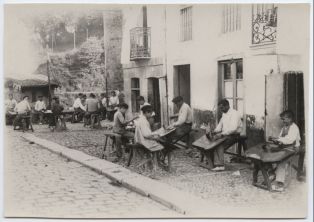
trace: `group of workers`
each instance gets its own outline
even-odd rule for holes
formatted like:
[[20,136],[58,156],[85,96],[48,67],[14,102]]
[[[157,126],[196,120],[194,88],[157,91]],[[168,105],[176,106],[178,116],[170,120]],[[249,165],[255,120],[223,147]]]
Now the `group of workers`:
[[[122,156],[122,150],[124,145],[127,140],[132,139],[150,149],[162,149],[165,145],[160,138],[159,134],[155,133],[152,128],[155,114],[152,106],[145,101],[144,97],[140,96],[136,99],[140,105],[140,114],[136,115],[132,118],[127,115],[129,106],[125,103],[120,101],[116,92],[112,91],[108,102],[106,94],[101,94],[101,98],[97,99],[95,94],[91,93],[88,99],[84,94],[79,94],[73,105],[75,112],[80,120],[88,117],[92,114],[97,113],[113,121],[113,132],[122,136],[116,140],[116,148],[117,162]],[[225,170],[224,157],[224,151],[236,142],[239,138],[243,127],[241,114],[238,111],[230,107],[228,100],[222,99],[218,104],[218,109],[222,112],[222,116],[217,126],[213,131],[210,127],[206,128],[206,134],[210,134],[213,140],[224,138],[226,139],[214,148],[213,153],[213,157],[207,154],[206,158],[212,158],[214,165],[213,171],[221,171]],[[183,97],[179,96],[171,100],[176,106],[179,111],[173,118],[178,118],[167,128],[175,128],[174,132],[164,139],[167,141],[179,139],[188,134],[192,129],[193,117],[192,110],[188,104],[184,102]],[[283,127],[278,137],[270,137],[269,140],[277,144],[293,144],[296,150],[300,148],[300,134],[298,126],[294,122],[294,115],[292,111],[286,110],[279,115],[283,123]],[[17,113],[16,121],[31,110],[28,100],[28,96],[24,96],[22,101],[18,103],[14,99],[11,93],[6,104],[8,114],[13,113]],[[273,177],[273,190],[282,191],[285,185],[286,167],[292,159],[288,159],[276,165]],[[42,111],[47,110],[41,96],[35,105],[35,113],[40,114],[40,123],[42,123]],[[53,97],[52,108],[53,115],[60,115],[63,109],[57,97]],[[135,122],[135,134],[128,131],[126,127],[131,122]],[[192,148],[190,139],[187,140],[188,149]],[[50,124],[55,125],[53,117]]]

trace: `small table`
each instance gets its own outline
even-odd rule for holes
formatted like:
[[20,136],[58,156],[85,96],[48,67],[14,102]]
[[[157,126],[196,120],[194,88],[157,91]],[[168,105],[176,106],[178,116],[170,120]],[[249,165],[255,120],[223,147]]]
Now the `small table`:
[[[296,154],[296,152],[293,148],[293,145],[287,146],[283,148],[279,151],[273,152],[263,149],[264,143],[261,143],[251,148],[245,152],[245,157],[251,159],[254,164],[253,177],[253,185],[257,187],[271,191],[272,191],[271,186],[271,182],[268,174],[267,169],[269,165],[275,163],[279,163],[287,159]],[[266,185],[260,184],[258,182],[258,172],[261,171]]]

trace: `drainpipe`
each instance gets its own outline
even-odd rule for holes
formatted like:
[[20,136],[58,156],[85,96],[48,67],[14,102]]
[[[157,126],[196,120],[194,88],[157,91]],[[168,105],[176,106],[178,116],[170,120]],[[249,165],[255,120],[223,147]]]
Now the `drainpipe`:
[[168,6],[165,6],[164,11],[164,22],[165,20],[164,27],[164,31],[165,51],[165,56],[164,54],[165,60],[164,64],[165,66],[165,78],[166,94],[166,103],[167,115],[166,117],[167,121],[167,125],[169,125],[169,104],[168,97],[169,99],[168,92],[168,85],[167,68],[167,18],[166,7]]
[[273,73],[273,69],[271,69],[269,74],[267,76],[267,73],[265,76],[265,87],[264,102],[264,138],[266,142],[267,140],[266,128],[267,126],[267,121],[266,121],[268,113],[267,112],[267,77]]

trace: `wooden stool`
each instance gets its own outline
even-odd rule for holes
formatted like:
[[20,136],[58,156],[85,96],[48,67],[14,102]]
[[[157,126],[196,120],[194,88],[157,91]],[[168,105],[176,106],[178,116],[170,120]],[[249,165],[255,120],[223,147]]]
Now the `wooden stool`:
[[100,158],[105,159],[106,159],[105,153],[107,146],[109,138],[111,141],[111,149],[113,150],[115,146],[116,142],[115,138],[117,137],[121,137],[121,135],[115,133],[109,132],[107,132],[103,135],[105,135],[105,143],[103,149],[102,157]]

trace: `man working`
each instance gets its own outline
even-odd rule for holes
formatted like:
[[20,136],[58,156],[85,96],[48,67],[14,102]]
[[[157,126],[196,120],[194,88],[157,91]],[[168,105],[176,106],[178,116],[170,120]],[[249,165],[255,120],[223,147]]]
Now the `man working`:
[[105,120],[106,119],[107,105],[107,95],[105,93],[101,93],[99,104],[100,104],[100,108],[101,116],[102,120]]
[[[29,98],[28,96],[24,96],[22,101],[17,104],[15,108],[15,113],[16,111],[17,115],[15,119],[13,124],[14,126],[14,130],[15,130],[17,125],[20,124],[21,121],[23,117],[25,117],[31,110],[28,100]],[[27,119],[26,126],[28,130],[30,122],[30,119]]]
[[43,100],[43,96],[39,96],[38,99],[38,101],[36,101],[35,106],[35,114],[39,116],[39,124],[42,125],[43,123],[44,111],[45,113],[46,107],[45,102]]
[[95,94],[91,93],[90,96],[91,97],[86,100],[86,112],[84,117],[84,121],[87,126],[87,121],[90,120],[91,115],[94,114],[99,114],[99,109],[100,107],[99,102],[96,98]]
[[109,100],[108,114],[108,118],[111,122],[112,121],[115,113],[118,109],[119,101],[119,99],[116,93],[116,91],[112,91]]
[[[224,163],[224,151],[231,146],[237,142],[242,131],[242,123],[241,116],[237,110],[231,109],[228,100],[222,99],[218,104],[219,110],[222,112],[222,116],[217,126],[214,131],[214,135],[213,140],[216,140],[221,138],[226,137],[226,140],[214,148],[214,162],[215,168],[211,169],[214,171],[221,171],[225,170]],[[210,133],[210,129],[206,128],[206,133]]]
[[134,134],[130,132],[126,131],[126,128],[127,124],[131,122],[138,117],[136,117],[130,120],[127,120],[126,115],[126,113],[128,109],[128,105],[125,103],[121,103],[120,105],[119,103],[119,108],[117,112],[114,115],[114,121],[113,132],[122,136],[118,137],[116,137],[116,143],[117,159],[114,161],[118,161],[122,156],[122,143],[127,142],[128,139],[134,137]]
[[[178,139],[185,135],[186,135],[191,131],[192,127],[192,122],[193,120],[192,115],[192,111],[189,105],[183,102],[183,98],[180,96],[176,97],[171,101],[176,105],[176,106],[179,110],[178,117],[177,121],[172,124],[171,123],[171,127],[175,127],[176,129],[174,133],[170,135],[171,139]],[[191,142],[189,138],[188,139],[187,143],[189,150],[191,147]]]
[[54,128],[55,130],[57,118],[60,118],[61,122],[61,128],[62,126],[65,130],[66,128],[65,119],[63,117],[62,112],[64,109],[65,108],[61,105],[58,97],[54,97],[52,101],[51,109],[52,113],[50,117],[51,117],[50,121],[49,126],[53,132]]
[[75,114],[77,117],[77,121],[80,122],[83,118],[85,114],[86,109],[84,105],[82,103],[83,98],[83,94],[81,93],[79,93],[77,98],[75,100],[73,106],[75,113]]
[[[283,127],[278,137],[277,138],[273,137],[269,137],[269,140],[274,142],[275,144],[282,145],[292,145],[294,150],[298,152],[300,148],[300,139],[301,141],[300,132],[298,127],[294,122],[294,114],[291,110],[286,110],[280,114],[283,123]],[[280,162],[276,168],[275,174],[276,174],[274,182],[272,184],[272,190],[279,191],[284,191],[285,185],[286,187],[285,178],[291,176],[289,173],[289,167],[291,167],[291,157],[281,162]]]
[[7,124],[12,124],[12,120],[13,120],[16,113],[15,114],[14,110],[17,104],[16,100],[13,98],[13,94],[10,93],[9,95],[9,99],[5,102],[6,112],[6,116]]

